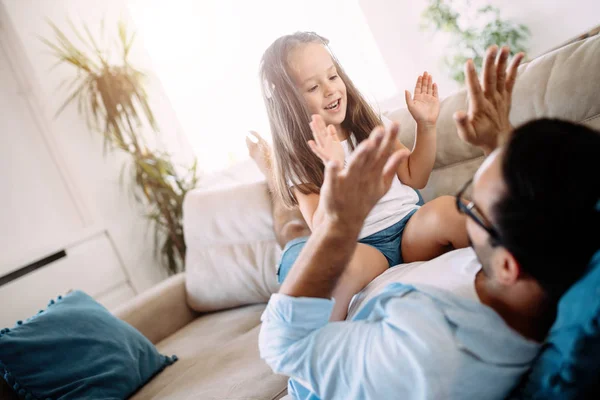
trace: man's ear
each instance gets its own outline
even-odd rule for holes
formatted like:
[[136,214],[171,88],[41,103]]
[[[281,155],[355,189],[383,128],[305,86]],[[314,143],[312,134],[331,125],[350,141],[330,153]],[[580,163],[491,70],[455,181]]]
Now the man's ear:
[[520,265],[512,253],[502,247],[496,249],[494,256],[494,262],[498,265],[495,269],[496,273],[496,279],[503,284],[508,285],[514,284],[521,275],[521,269]]

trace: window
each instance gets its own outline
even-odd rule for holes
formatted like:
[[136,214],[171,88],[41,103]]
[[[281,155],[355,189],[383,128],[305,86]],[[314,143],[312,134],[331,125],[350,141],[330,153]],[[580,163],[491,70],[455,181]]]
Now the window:
[[200,168],[205,172],[219,170],[247,157],[244,137],[249,130],[257,131],[270,141],[269,127],[259,85],[258,68],[261,54],[277,37],[299,30],[314,31],[330,39],[330,46],[353,81],[368,99],[375,104],[394,95],[397,91],[391,76],[385,65],[356,0],[332,0],[325,2],[313,0],[294,1],[270,0],[245,1],[241,0],[170,0],[132,0],[129,7],[137,28],[143,39],[156,73],[160,78],[184,131],[198,156]]

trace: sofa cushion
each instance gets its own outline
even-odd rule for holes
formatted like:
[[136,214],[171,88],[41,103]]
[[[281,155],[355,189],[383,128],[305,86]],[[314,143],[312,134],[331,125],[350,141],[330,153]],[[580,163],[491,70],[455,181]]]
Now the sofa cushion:
[[214,311],[243,305],[267,302],[271,294],[277,290],[276,268],[281,251],[275,240],[271,211],[271,203],[266,183],[265,181],[210,190],[197,189],[188,193],[183,206],[183,217],[184,235],[187,246],[186,263],[186,286],[189,307],[197,311]]
[[[600,34],[553,51],[520,66],[514,90],[510,119],[514,127],[535,118],[546,117],[560,118],[582,123],[600,130],[600,103],[597,99],[600,87]],[[452,115],[459,110],[467,110],[468,104],[467,92],[464,88],[441,100],[437,131],[437,152],[433,175],[425,188],[421,193],[426,201],[443,194],[454,194],[461,184],[472,177],[472,173],[483,159],[481,150],[466,144],[459,139]],[[406,108],[401,108],[385,114],[389,119],[400,121],[400,140],[411,149],[414,142],[415,122]],[[449,167],[477,159],[466,168],[449,173]],[[447,168],[445,173],[435,174],[443,168]],[[452,179],[451,185],[446,179]]]
[[560,301],[556,320],[551,329],[540,354],[533,365],[531,371],[514,394],[514,399],[559,399],[563,400],[584,398],[597,383],[600,376],[600,251],[598,251],[591,262],[588,272],[583,278],[567,291]]
[[276,399],[284,395],[287,385],[287,378],[273,373],[260,357],[258,350],[258,335],[260,327],[260,318],[265,305],[259,304],[213,313],[205,314],[157,345],[160,352],[175,352],[180,360],[154,379],[132,398],[132,400],[153,399],[226,399],[230,400],[241,399]]
[[[425,202],[426,202],[443,195],[455,195],[460,187],[461,189],[467,181],[472,178],[484,159],[484,155],[473,159],[434,169],[431,174],[427,186],[423,189],[420,192]],[[473,186],[470,186],[465,194],[465,198],[469,198]]]
[[600,34],[560,48],[541,56],[522,66],[515,87],[513,97],[513,105],[510,116],[513,125],[519,125],[534,118],[546,117],[551,118],[559,118],[577,122],[587,122],[600,114],[600,103],[597,99],[600,89]]
[[[468,105],[466,90],[460,90],[443,99],[440,104],[440,112],[437,124],[437,141],[436,145],[437,151],[434,169],[447,166],[480,157],[484,154],[479,148],[471,146],[459,139],[453,117],[454,112],[461,110],[466,110]],[[389,119],[400,122],[399,140],[411,150],[414,145],[416,122],[406,108],[401,108],[385,114]]]
[[176,359],[160,355],[152,343],[130,325],[116,318],[107,310],[84,292],[76,291],[51,301],[47,309],[24,321],[19,321],[14,328],[2,329],[0,333],[0,372],[6,381],[20,397],[25,399],[46,398],[75,399],[86,398],[107,399],[126,398]]
[[[265,182],[252,183],[211,190],[199,189],[189,192],[184,203],[184,231],[187,247],[186,282],[190,307],[198,311],[208,311],[267,301],[271,293],[277,291],[276,268],[281,251],[274,239],[270,201]],[[513,97],[513,105],[510,117],[513,125],[518,125],[537,117],[548,116],[564,118],[600,128],[600,102],[596,101],[600,85],[600,35],[569,45],[540,57],[520,67]],[[437,150],[435,168],[426,187],[421,193],[426,201],[445,194],[453,195],[472,176],[483,160],[482,151],[459,140],[452,115],[455,111],[468,109],[467,91],[461,90],[442,100],[438,125]],[[400,139],[410,148],[414,140],[415,122],[405,108],[385,114],[391,119],[401,121]],[[238,166],[236,170],[256,168],[250,160]]]

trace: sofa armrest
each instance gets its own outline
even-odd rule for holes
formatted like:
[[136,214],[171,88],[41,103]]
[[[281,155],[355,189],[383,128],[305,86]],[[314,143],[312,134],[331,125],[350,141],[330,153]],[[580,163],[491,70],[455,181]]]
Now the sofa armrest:
[[185,273],[180,273],[169,278],[137,296],[129,302],[116,309],[114,313],[117,317],[130,324],[137,329],[153,343],[157,343],[184,327],[196,318],[198,314],[188,307],[186,298]]

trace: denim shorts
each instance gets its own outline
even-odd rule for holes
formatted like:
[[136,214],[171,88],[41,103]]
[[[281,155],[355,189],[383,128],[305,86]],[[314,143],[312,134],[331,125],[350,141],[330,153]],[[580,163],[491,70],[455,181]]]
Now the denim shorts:
[[[363,243],[376,248],[386,257],[389,267],[392,267],[402,263],[401,246],[402,233],[409,219],[417,210],[416,208],[395,224],[381,231],[359,240],[359,243]],[[277,272],[278,282],[281,284],[291,269],[302,249],[310,237],[306,236],[294,239],[286,244],[282,254]]]
[[359,243],[363,243],[374,247],[380,251],[386,258],[390,267],[392,267],[402,263],[401,246],[402,235],[408,221],[417,210],[416,208],[410,212],[398,222],[391,226],[383,230],[373,234],[360,240]]

